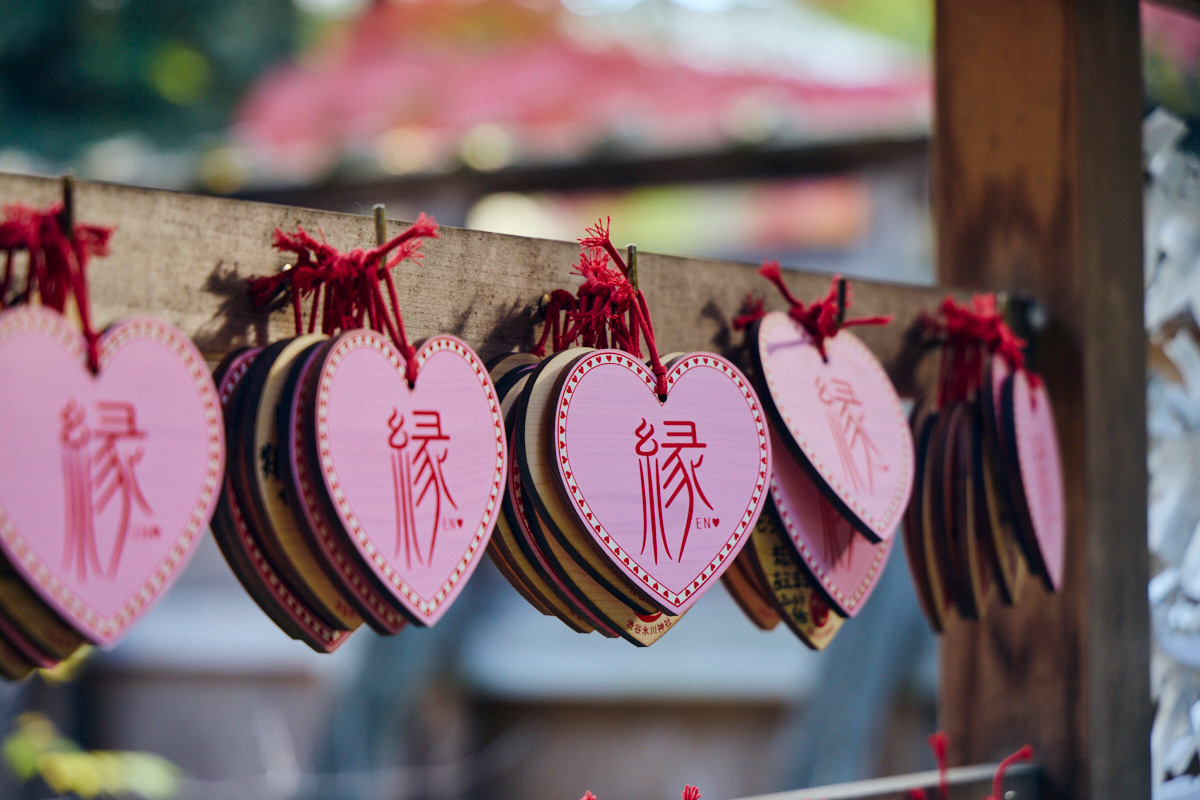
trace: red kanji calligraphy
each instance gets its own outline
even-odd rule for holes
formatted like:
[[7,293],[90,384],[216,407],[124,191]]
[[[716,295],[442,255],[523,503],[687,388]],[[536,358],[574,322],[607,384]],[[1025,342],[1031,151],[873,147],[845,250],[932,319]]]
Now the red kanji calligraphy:
[[827,419],[837,447],[845,478],[857,490],[873,491],[873,462],[880,454],[863,427],[864,414],[862,404],[856,397],[852,386],[844,380],[836,379],[826,382],[820,375],[814,380],[818,391],[818,399],[824,404]]
[[[395,408],[388,422],[390,433],[388,441],[392,451],[392,464],[397,524],[395,558],[403,551],[406,565],[411,568],[414,556],[419,564],[431,564],[439,531],[444,527],[461,527],[461,520],[443,517],[443,500],[452,508],[457,508],[445,478],[444,465],[448,455],[449,436],[443,432],[440,411],[413,410],[411,432],[405,427],[407,417]],[[418,533],[416,509],[433,506],[433,520],[430,528],[427,551],[422,556],[421,539]]]
[[[696,497],[712,511],[711,506],[700,485],[696,472],[703,463],[704,457],[702,452],[694,459],[683,454],[705,449],[707,445],[698,439],[695,422],[671,420],[664,421],[665,434],[661,443],[654,438],[655,426],[642,419],[635,432],[636,439],[635,452],[639,457],[639,476],[642,495],[643,517],[643,539],[641,553],[645,555],[647,544],[651,546],[652,559],[657,563],[660,543],[667,558],[681,561],[693,524]],[[682,504],[686,499],[686,514],[676,556],[672,554],[666,531],[664,508],[670,508],[678,502]],[[670,494],[664,503],[663,497],[664,490]]]
[[[136,469],[143,457],[146,432],[138,427],[135,408],[128,402],[98,401],[93,410],[93,422],[89,426],[87,408],[72,399],[60,412],[66,517],[66,536],[63,561],[64,569],[76,569],[79,579],[84,582],[91,571],[115,579],[130,532],[139,531],[144,538],[157,538],[160,529],[154,522],[153,511],[137,480]],[[112,507],[117,509],[113,545],[106,568],[99,557],[96,532],[96,517]],[[135,514],[142,522],[134,526]]]

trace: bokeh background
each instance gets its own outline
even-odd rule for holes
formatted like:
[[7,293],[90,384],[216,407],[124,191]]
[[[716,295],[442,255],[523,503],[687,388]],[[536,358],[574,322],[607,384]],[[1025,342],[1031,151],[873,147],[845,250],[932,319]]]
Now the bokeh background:
[[[933,283],[927,158],[932,106],[932,0],[56,0],[39,3],[3,2],[0,29],[0,171],[53,174],[362,213],[383,201],[394,219],[430,212],[443,224],[572,241],[599,216],[612,216],[614,236],[646,250],[754,262],[770,256],[790,267],[910,283]],[[0,796],[34,800],[55,796],[45,779],[21,779],[32,740],[49,735],[47,722],[82,749],[150,752],[166,760],[142,763],[141,795],[186,798],[269,798],[573,800],[589,789],[603,799],[673,797],[689,782],[715,800],[933,767],[924,739],[935,727],[936,645],[918,610],[899,545],[871,603],[823,654],[812,653],[784,630],[764,634],[753,628],[720,587],[708,593],[677,629],[649,650],[574,633],[530,608],[486,561],[439,626],[386,639],[364,630],[333,656],[318,656],[274,629],[237,583],[210,540],[171,593],[113,651],[93,653],[70,674],[0,687],[0,736],[6,736]],[[1168,9],[1143,5],[1147,107],[1164,106],[1188,121],[1200,110],[1200,30]]]

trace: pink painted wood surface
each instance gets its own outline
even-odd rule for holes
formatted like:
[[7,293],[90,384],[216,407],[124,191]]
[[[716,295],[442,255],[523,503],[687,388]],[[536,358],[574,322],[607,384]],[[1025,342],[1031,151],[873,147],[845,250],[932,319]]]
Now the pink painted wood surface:
[[1052,404],[1043,382],[1033,387],[1026,372],[1019,371],[1011,377],[1014,428],[1016,448],[1029,519],[1045,569],[1044,573],[1055,591],[1062,584],[1066,538],[1063,478]]
[[21,308],[0,313],[0,370],[5,386],[0,399],[0,529],[0,546],[30,585],[84,636],[99,644],[113,643],[166,591],[189,560],[211,516],[222,476],[224,447],[220,405],[207,368],[191,342],[165,323],[141,317],[108,328],[99,341],[100,371],[94,378],[85,366],[83,338],[62,316],[42,308]]
[[862,532],[878,541],[893,534],[911,495],[914,471],[914,454],[911,434],[898,396],[880,362],[853,333],[844,330],[824,343],[828,359],[825,363],[805,330],[783,312],[770,312],[760,321],[755,348],[771,402],[791,442],[791,450],[802,456],[818,474],[848,516]]
[[481,558],[499,512],[507,450],[503,424],[494,387],[482,362],[470,348],[453,336],[435,336],[422,343],[417,352],[418,372],[414,388],[407,384],[403,357],[384,335],[364,330],[341,335],[334,345],[319,377],[316,399],[317,451],[325,491],[350,539],[372,571],[420,624],[434,624],[457,596]]
[[600,350],[583,357],[566,373],[555,409],[554,455],[558,472],[574,510],[600,549],[629,579],[672,613],[682,613],[721,575],[746,542],[765,500],[770,454],[763,411],[746,378],[729,361],[707,353],[691,353],[673,362],[667,376],[667,400],[658,399],[654,374],[641,362],[619,350]]
[[770,489],[771,499],[787,534],[810,571],[838,610],[845,616],[855,616],[870,596],[890,555],[894,542],[890,530],[880,543],[872,543],[851,525],[816,484],[807,469],[799,463],[782,442],[781,435],[772,424],[770,428],[774,454]]
[[289,464],[288,474],[293,505],[327,575],[354,603],[368,623],[382,635],[395,635],[408,624],[405,610],[392,593],[379,590],[354,557],[352,537],[345,531],[323,492],[324,485],[320,478],[321,466],[312,445],[314,434],[314,384],[318,378],[317,371],[329,345],[323,345],[303,357],[300,375],[292,395],[283,400],[288,411],[285,438],[285,456]]
[[[301,639],[320,652],[334,652],[345,640],[351,632],[331,628],[323,623],[299,600],[270,563],[246,523],[228,475],[222,485],[221,494],[213,524],[215,535],[218,518],[226,529],[216,540],[238,577],[244,584],[248,582],[247,591],[258,603],[270,603],[269,617],[279,613],[295,627]],[[243,350],[231,360],[217,384],[217,391],[222,407],[226,406],[262,348],[256,347]]]

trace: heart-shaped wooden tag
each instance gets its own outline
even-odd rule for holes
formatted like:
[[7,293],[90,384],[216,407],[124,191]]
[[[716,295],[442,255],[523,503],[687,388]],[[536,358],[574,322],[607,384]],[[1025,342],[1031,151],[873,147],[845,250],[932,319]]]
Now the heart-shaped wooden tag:
[[833,640],[846,620],[827,604],[824,592],[816,585],[806,567],[798,559],[795,549],[780,526],[773,509],[768,505],[755,525],[744,554],[752,554],[750,564],[769,591],[769,596],[785,624],[811,649],[822,650]]
[[[328,627],[306,606],[268,560],[245,520],[230,482],[227,476],[212,522],[212,532],[230,567],[249,594],[263,610],[282,630],[319,652],[334,652],[349,635],[349,631]],[[249,348],[229,354],[213,372],[221,404],[227,407],[236,389],[263,348]]]
[[454,600],[479,562],[499,512],[506,457],[504,427],[494,387],[482,362],[468,346],[453,336],[435,335],[416,348],[418,371],[414,387],[405,378],[405,359],[387,337],[366,329],[340,335],[321,366],[315,399],[315,444],[323,489],[361,560],[385,589],[392,593],[418,624],[433,625]]
[[938,634],[945,628],[947,611],[949,604],[942,581],[940,571],[933,559],[933,551],[927,548],[925,486],[927,473],[929,444],[937,416],[936,412],[919,408],[914,411],[911,420],[915,449],[915,475],[913,495],[903,517],[902,523],[906,557],[909,565],[919,603],[933,631]]
[[891,532],[877,544],[861,536],[818,487],[808,472],[779,440],[780,435],[772,424],[770,431],[774,447],[774,456],[770,487],[771,498],[785,531],[809,570],[835,607],[845,616],[855,616],[873,591],[892,550]]
[[316,334],[285,339],[268,345],[254,360],[230,400],[228,411],[229,480],[243,518],[267,559],[305,606],[331,629],[355,630],[363,621],[343,590],[327,573],[326,565],[304,531],[299,511],[289,499],[288,490],[290,479],[278,418],[280,409],[287,406],[289,378],[305,353],[327,341],[327,336]]
[[[615,615],[598,610],[612,598],[616,598],[636,615],[651,615],[660,609],[640,586],[628,580],[626,576],[595,543],[590,528],[585,526],[573,507],[563,484],[552,442],[556,431],[556,403],[567,372],[581,358],[596,351],[592,348],[569,348],[546,358],[529,377],[514,409],[515,461],[521,470],[524,495],[529,505],[530,521],[536,520],[530,529],[549,556],[559,547],[569,558],[560,567],[572,573],[581,568],[590,580],[580,581],[568,578],[581,595],[585,605],[597,593],[596,604],[592,611],[614,626],[619,624],[625,613]],[[545,542],[546,537],[554,539],[555,543]]]
[[1012,419],[1006,421],[1005,434],[1018,461],[1022,491],[1015,505],[1017,513],[1033,533],[1036,546],[1033,550],[1038,563],[1034,564],[1035,571],[1042,575],[1048,589],[1055,591],[1061,586],[1064,571],[1066,536],[1064,491],[1057,435],[1052,404],[1043,382],[1033,386],[1025,370],[1019,370],[1006,380],[1004,388],[1005,403],[1012,408]]
[[763,411],[746,378],[727,360],[708,353],[694,353],[675,360],[666,376],[667,398],[656,396],[656,376],[639,360],[620,350],[598,350],[579,359],[566,373],[554,411],[553,458],[574,512],[601,552],[655,603],[671,614],[685,611],[726,568],[743,546],[765,500],[770,454]]
[[[526,494],[522,472],[514,456],[507,475],[507,490],[518,526],[516,530],[533,559],[533,564],[547,578],[550,586],[565,606],[588,626],[609,638],[617,637],[617,629],[583,594],[579,584],[590,579],[586,572],[571,560],[560,545],[558,550],[552,549],[551,544],[559,544],[543,527],[532,500]],[[629,614],[629,608],[623,607],[620,613]],[[563,563],[558,560],[559,554],[564,556]]]
[[52,608],[87,638],[102,645],[115,641],[167,590],[190,558],[212,514],[223,469],[224,449],[219,400],[204,361],[191,342],[170,326],[153,319],[136,318],[114,325],[98,341],[99,372],[95,377],[86,369],[83,337],[62,316],[42,308],[21,308],[0,313],[0,370],[6,388],[0,395],[0,451],[6,455],[0,469],[0,547],[26,580]]
[[36,665],[26,659],[9,643],[0,636],[0,677],[10,681],[19,681],[24,679],[36,669]]
[[43,602],[7,562],[3,562],[0,572],[0,613],[9,620],[20,635],[28,640],[31,645],[54,662],[62,661],[67,658],[85,642],[79,633]]
[[768,594],[760,589],[762,581],[753,576],[749,558],[753,543],[745,546],[731,565],[721,576],[721,582],[735,602],[751,622],[758,628],[765,631],[775,630],[781,620],[780,614],[770,600]]
[[943,455],[943,478],[942,487],[947,540],[945,544],[952,549],[952,561],[955,569],[954,582],[957,606],[963,619],[979,619],[984,615],[992,584],[993,565],[984,551],[979,521],[983,507],[978,496],[973,470],[978,442],[971,424],[975,408],[966,402],[957,402],[943,410],[948,418],[948,429]]
[[751,355],[767,390],[769,407],[786,436],[785,444],[817,475],[841,512],[862,532],[876,542],[893,534],[912,491],[914,460],[912,437],[898,396],[879,360],[851,332],[843,330],[823,342],[828,359],[824,360],[805,329],[785,313],[772,311],[759,320]]
[[[972,479],[976,501],[976,527],[983,556],[990,564],[991,577],[998,596],[1005,605],[1012,605],[1019,590],[1017,565],[1020,555],[1008,517],[1010,512],[1001,502],[996,480],[994,456],[987,432],[981,401],[972,404],[972,435],[975,441],[973,450]],[[980,389],[981,399],[986,390]]]
[[284,444],[288,473],[287,496],[300,524],[306,543],[312,547],[329,580],[337,585],[370,626],[382,635],[395,635],[408,624],[409,617],[392,593],[380,588],[357,556],[349,537],[342,528],[329,500],[322,490],[323,485],[318,477],[321,471],[314,442],[314,430],[316,383],[320,376],[320,366],[333,343],[328,342],[306,352],[291,371],[280,409],[279,437]]
[[[526,599],[545,613],[555,616],[575,631],[583,633],[591,632],[594,628],[558,590],[544,570],[534,564],[538,556],[534,553],[521,529],[527,523],[519,516],[510,490],[505,490],[502,501],[502,512],[497,521],[496,529],[489,544],[489,552],[509,580]],[[506,429],[511,448],[513,410],[517,399],[538,360],[535,356],[524,353],[507,355],[491,366],[490,374],[496,387],[506,421]],[[510,449],[506,479],[511,483],[516,449]]]

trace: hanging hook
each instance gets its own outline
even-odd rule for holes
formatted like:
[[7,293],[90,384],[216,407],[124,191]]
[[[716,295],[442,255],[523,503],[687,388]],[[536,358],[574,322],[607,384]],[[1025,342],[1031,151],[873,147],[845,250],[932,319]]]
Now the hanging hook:
[[386,240],[386,206],[382,203],[378,203],[373,206],[376,246],[382,246]]
[[627,255],[626,259],[628,271],[628,279],[635,292],[640,290],[638,277],[637,254],[637,246],[630,243],[627,247]]
[[837,280],[837,292],[836,296],[837,306],[837,315],[836,320],[839,327],[844,323],[847,300],[847,283],[845,278],[839,276]]
[[74,178],[68,174],[64,174],[61,179],[62,207],[58,220],[60,227],[69,242],[74,240]]

